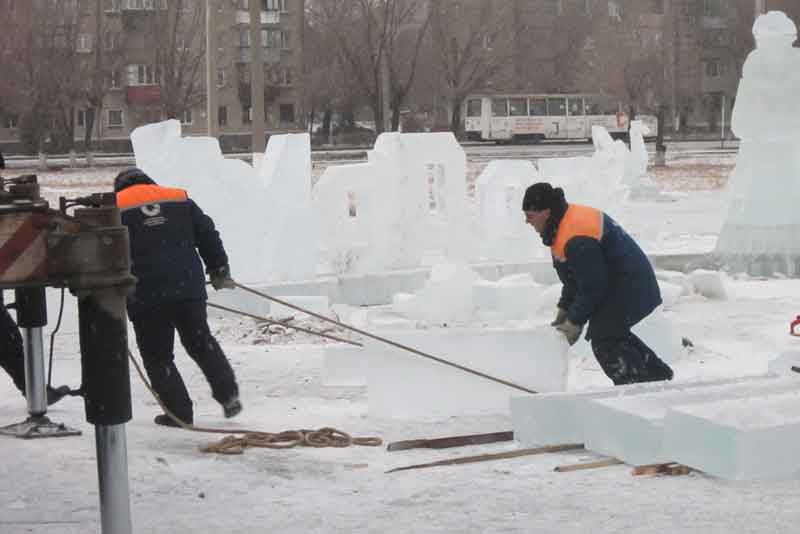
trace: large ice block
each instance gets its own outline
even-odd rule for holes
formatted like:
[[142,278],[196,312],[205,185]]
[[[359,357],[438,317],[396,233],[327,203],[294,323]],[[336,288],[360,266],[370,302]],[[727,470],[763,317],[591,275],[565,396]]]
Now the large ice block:
[[726,479],[741,480],[795,478],[800,474],[800,455],[797,451],[797,444],[800,439],[800,390],[786,393],[754,398],[727,400],[704,404],[694,404],[675,407],[668,412],[664,422],[664,456],[714,476]]
[[676,406],[761,396],[770,394],[800,391],[800,377],[788,376],[747,381],[743,383],[724,384],[708,387],[673,390],[628,397],[592,400],[586,404],[583,410],[584,432],[584,441],[586,448],[598,453],[615,457],[627,463],[635,465],[667,462],[672,460],[663,450],[663,422],[668,410]]
[[584,407],[587,402],[598,399],[623,398],[657,392],[672,391],[683,391],[689,388],[702,388],[727,384],[744,383],[754,380],[763,380],[767,376],[762,376],[678,383],[674,382],[658,382],[637,384],[575,392],[558,392],[533,395],[516,395],[511,397],[510,406],[515,439],[525,446],[533,446],[584,442]]
[[[367,370],[369,413],[384,417],[441,417],[470,414],[493,414],[508,413],[509,397],[517,390],[387,345],[370,344],[365,350],[360,369]],[[549,326],[540,328],[512,330],[506,329],[471,330],[465,329],[444,329],[433,331],[403,331],[381,334],[392,340],[452,362],[536,391],[564,390],[567,386],[567,345],[562,336]]]

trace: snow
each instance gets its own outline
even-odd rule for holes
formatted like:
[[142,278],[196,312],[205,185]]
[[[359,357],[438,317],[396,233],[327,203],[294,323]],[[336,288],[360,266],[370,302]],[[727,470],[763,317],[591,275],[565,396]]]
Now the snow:
[[[744,532],[762,534],[795,531],[800,478],[766,482],[725,482],[697,472],[684,477],[633,477],[626,466],[566,474],[551,471],[557,465],[597,459],[595,454],[577,451],[386,475],[386,469],[431,460],[515,449],[513,443],[437,451],[423,450],[389,453],[382,448],[248,450],[243,456],[217,456],[200,453],[198,447],[221,437],[155,427],[151,418],[160,411],[137,378],[132,375],[134,418],[127,426],[133,531],[158,534],[193,531],[240,533],[275,531],[289,533],[384,533],[410,529],[420,533],[594,533],[635,532],[644,534]],[[386,441],[511,429],[510,415],[445,417],[434,420],[398,420],[370,415],[364,386],[325,386],[322,382],[324,343],[299,333],[265,334],[253,320],[215,316],[210,320],[239,377],[245,410],[236,421],[224,420],[200,371],[177,345],[176,359],[193,397],[197,422],[207,426],[275,430],[334,426],[356,435],[378,435]],[[676,380],[708,380],[761,374],[780,354],[800,348],[800,339],[788,336],[788,324],[800,311],[800,280],[732,275],[726,282],[728,300],[709,299],[687,290],[663,313],[677,333],[694,344],[675,365]],[[29,441],[0,438],[0,531],[4,534],[41,533],[58,534],[94,532],[100,529],[93,429],[85,422],[82,401],[70,397],[50,409],[50,418],[85,431],[83,437]],[[650,171],[673,202],[630,202],[613,215],[651,252],[674,253],[705,252],[714,248],[724,215],[725,197],[720,188],[729,170],[730,157],[698,168],[697,161],[676,162],[672,173]],[[78,332],[61,331],[55,338],[54,383],[80,383]],[[78,178],[75,173],[47,174],[45,196],[109,188],[116,168]],[[0,375],[0,421],[6,425],[25,418],[25,402],[4,375]],[[577,386],[583,390],[610,384],[592,358],[576,360]],[[554,302],[532,304],[530,324],[546,325],[552,320]],[[56,320],[51,306],[45,343]],[[362,309],[353,309],[347,316],[363,322]],[[469,328],[483,329],[483,321],[475,321]],[[544,288],[556,297],[557,285]]]

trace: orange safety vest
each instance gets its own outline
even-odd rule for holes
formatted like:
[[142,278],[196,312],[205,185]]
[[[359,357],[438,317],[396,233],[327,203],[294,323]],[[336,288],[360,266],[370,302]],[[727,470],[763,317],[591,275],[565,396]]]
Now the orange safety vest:
[[593,238],[599,241],[602,237],[603,233],[603,212],[592,207],[576,204],[569,204],[568,208],[561,221],[552,244],[550,248],[553,256],[559,261],[566,262],[565,247],[571,238],[580,236]]
[[122,210],[134,208],[145,205],[166,202],[173,202],[186,201],[188,196],[185,190],[176,188],[170,188],[164,187],[154,184],[138,184],[127,187],[116,194],[117,206]]

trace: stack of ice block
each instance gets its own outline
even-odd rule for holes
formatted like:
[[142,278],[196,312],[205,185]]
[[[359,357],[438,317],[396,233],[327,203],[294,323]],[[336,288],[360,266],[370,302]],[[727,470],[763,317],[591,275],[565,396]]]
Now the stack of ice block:
[[670,410],[665,420],[664,451],[671,459],[712,475],[727,479],[743,480],[797,477],[800,473],[800,455],[797,450],[797,444],[800,437],[800,390],[756,398],[723,400],[705,404],[680,406]]
[[684,391],[688,389],[745,382],[764,379],[768,375],[764,376],[679,383],[675,382],[661,382],[645,383],[576,392],[559,392],[543,394],[514,396],[511,400],[511,413],[515,439],[526,446],[537,446],[584,442],[584,425],[586,417],[586,406],[592,401],[606,399],[623,399],[648,393],[675,391]]

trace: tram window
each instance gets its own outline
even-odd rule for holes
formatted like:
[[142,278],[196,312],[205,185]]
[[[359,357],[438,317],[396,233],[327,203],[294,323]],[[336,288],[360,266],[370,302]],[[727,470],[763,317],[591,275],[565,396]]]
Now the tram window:
[[495,117],[504,117],[508,116],[507,101],[506,99],[492,99],[492,115]]
[[470,99],[467,103],[467,117],[480,117],[481,115],[482,101],[479,99]]
[[530,116],[547,116],[547,102],[545,98],[530,98]]
[[566,116],[566,98],[547,98],[548,115],[553,116]]
[[509,112],[510,116],[527,116],[528,112],[527,107],[527,98],[510,98],[509,101]]
[[569,112],[570,116],[584,116],[584,106],[582,98],[569,98]]
[[585,102],[585,111],[586,115],[599,115],[600,113],[599,105],[595,102],[586,97]]

